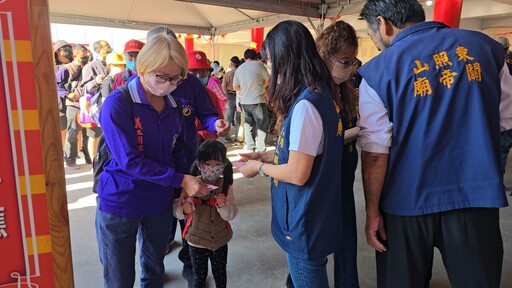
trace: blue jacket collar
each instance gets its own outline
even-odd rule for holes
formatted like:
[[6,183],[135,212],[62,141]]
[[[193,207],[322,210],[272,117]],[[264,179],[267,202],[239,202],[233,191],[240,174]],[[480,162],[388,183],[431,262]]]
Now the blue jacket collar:
[[422,22],[414,24],[406,28],[398,33],[393,40],[390,46],[394,45],[395,43],[412,34],[426,29],[430,29],[435,27],[442,28],[448,28],[450,27],[441,22],[429,21],[426,22]]

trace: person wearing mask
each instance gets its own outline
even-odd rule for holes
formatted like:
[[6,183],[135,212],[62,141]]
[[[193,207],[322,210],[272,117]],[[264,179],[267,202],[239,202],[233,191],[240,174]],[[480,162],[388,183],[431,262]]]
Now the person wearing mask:
[[336,21],[322,31],[316,40],[317,48],[321,57],[329,70],[341,96],[342,106],[341,114],[345,131],[341,179],[342,183],[342,217],[343,237],[339,251],[334,253],[334,272],[335,288],[347,287],[359,288],[357,266],[357,234],[354,189],[355,173],[358,162],[358,153],[356,147],[357,136],[359,131],[357,126],[358,114],[357,106],[358,102],[357,96],[351,82],[354,65],[358,62],[357,57],[358,41],[355,29],[349,24],[343,21]]
[[[196,159],[196,153],[199,140],[199,136],[196,124],[196,119],[202,126],[206,130],[219,136],[224,136],[229,132],[230,126],[221,116],[216,110],[204,86],[194,73],[189,72],[181,84],[172,92],[172,96],[179,100],[182,104],[183,124],[182,135],[187,148],[185,151],[186,166],[190,168]],[[190,288],[193,284],[193,276],[192,265],[190,257],[188,243],[183,239],[183,244],[178,256],[183,263],[182,275],[187,282]],[[154,37],[160,34],[167,35],[176,39],[176,34],[169,28],[165,26],[158,26],[148,31],[146,39],[149,44]],[[170,252],[175,235],[176,227],[175,221],[170,224],[170,231],[168,238],[167,252]],[[191,60],[191,56],[196,54],[187,53],[189,68],[195,63]],[[179,197],[181,193],[180,189],[175,189],[175,197]],[[184,222],[180,221],[181,228],[184,229]],[[207,57],[201,52],[204,59]]]
[[[215,76],[209,77],[213,70],[209,63],[205,53],[201,51],[189,51],[187,55],[189,62],[190,72],[196,76],[203,84],[210,99],[218,115],[223,118],[223,113],[221,101],[216,93],[211,89],[207,86],[210,78],[215,78]],[[219,135],[215,132],[210,131],[204,127],[199,119],[196,119],[195,122],[198,134],[198,145],[207,140],[217,140]],[[216,83],[221,80],[217,79],[212,79],[212,83]],[[231,125],[225,121],[224,122],[225,125]],[[221,87],[215,86],[216,89]],[[212,87],[215,85],[211,84],[211,86]],[[216,66],[219,68],[222,66]],[[224,93],[221,90],[220,93]],[[219,69],[217,72],[221,71]]]
[[127,83],[128,79],[134,75],[137,74],[136,69],[136,62],[138,54],[143,47],[144,43],[138,40],[132,39],[125,43],[124,49],[124,53],[125,57],[126,67],[124,71],[119,73],[114,76],[114,81],[111,88],[115,89]]
[[222,80],[225,72],[223,66],[221,66],[215,63],[212,63],[211,66],[212,69],[211,76],[208,81],[207,88],[211,90],[215,93],[217,100],[220,106],[222,112],[221,116],[224,116],[225,106],[226,106],[227,98],[226,94],[223,92],[222,87]]
[[440,22],[426,21],[422,4],[415,0],[370,0],[365,3],[359,17],[367,22],[369,36],[381,53],[358,69],[363,78],[359,89],[360,134],[362,171],[366,208],[366,236],[368,244],[376,251],[377,287],[424,287],[430,276],[434,247],[439,249],[452,287],[500,287],[503,257],[503,245],[500,228],[499,209],[508,205],[504,190],[500,154],[500,130],[512,129],[512,78],[505,64],[503,49],[496,41],[481,32],[451,28]]
[[[61,67],[73,61],[73,54],[72,47],[67,41],[63,40],[59,40],[54,43],[53,48],[54,57],[55,65],[55,72],[59,71]],[[60,125],[62,146],[64,148],[66,137],[67,120],[66,113],[66,107],[65,102],[61,97],[57,96],[58,102],[59,111],[60,119]]]
[[[126,66],[126,62],[124,60],[122,55],[113,51],[112,53],[108,54],[106,58],[107,71],[108,75],[103,81],[97,93],[101,93],[102,101],[114,90],[118,88],[114,88],[115,82],[114,78],[118,75],[125,73]],[[96,107],[91,107],[91,114],[97,113],[99,109]]]
[[54,43],[53,48],[54,57],[55,65],[55,72],[56,72],[65,64],[71,63],[73,60],[73,54],[72,47],[67,41],[63,40],[59,40]]
[[105,61],[108,54],[112,52],[112,49],[107,41],[103,40],[98,40],[93,44],[93,48],[96,54],[96,59],[89,63],[84,68],[83,73],[83,77],[82,88],[84,93],[90,94],[94,94],[95,91],[97,91],[103,80],[107,76],[106,65]]
[[[78,135],[83,129],[77,124],[77,115],[80,111],[79,104],[79,99],[82,95],[82,89],[80,89],[80,85],[82,78],[82,70],[88,61],[88,50],[85,46],[79,45],[75,45],[73,48],[73,52],[74,58],[73,62],[63,65],[56,74],[57,88],[58,97],[61,97],[61,101],[65,103],[66,107],[66,139],[64,147],[64,159],[66,163],[66,167],[74,170],[79,168],[76,162],[78,151]],[[82,145],[86,159],[86,162],[91,160],[90,155],[88,155],[87,146]],[[83,139],[82,144],[86,143],[87,139]]]
[[[112,52],[112,50],[108,42],[104,40],[98,40],[93,44],[93,48],[97,56],[96,59],[84,66],[82,76],[82,81],[81,86],[83,95],[88,95],[92,96],[97,93],[103,81],[108,74],[105,61],[108,54]],[[102,133],[100,126],[95,126],[86,129],[86,134],[89,139],[87,145],[90,155],[95,155],[99,139]]]
[[259,152],[242,155],[244,164],[239,170],[246,177],[254,177],[258,175],[271,176],[272,218],[272,233],[277,243],[286,253],[291,278],[295,287],[306,287],[325,288],[329,287],[326,267],[328,255],[338,250],[342,239],[342,207],[341,184],[342,162],[343,128],[340,110],[342,105],[337,86],[333,81],[329,70],[318,53],[313,37],[307,28],[299,22],[291,20],[279,23],[267,34],[263,48],[266,52],[272,65],[272,70],[269,89],[269,101],[284,120],[283,127],[278,137],[276,151]]
[[230,125],[234,123],[234,138],[233,140],[228,132],[225,138],[225,142],[230,142],[234,141],[235,143],[239,144],[238,138],[238,134],[240,125],[241,112],[237,111],[237,107],[236,100],[237,97],[236,92],[233,87],[233,80],[235,72],[241,63],[239,57],[233,56],[230,60],[230,69],[225,75],[222,82],[222,88],[223,92],[227,95],[228,101],[226,106],[225,115],[225,119]]
[[182,84],[188,73],[188,65],[185,51],[177,39],[163,34],[153,36],[152,41],[147,43],[140,52],[137,63],[138,76],[127,84],[132,104],[118,88],[106,98],[100,113],[100,122],[103,129],[107,145],[112,157],[105,165],[98,187],[98,205],[96,217],[96,229],[100,259],[102,264],[105,287],[133,287],[135,278],[135,265],[136,245],[138,241],[141,255],[141,287],[163,287],[164,271],[163,261],[167,244],[169,229],[172,216],[173,189],[180,187],[190,196],[203,196],[209,193],[205,185],[196,177],[184,174],[187,168],[183,156],[184,149],[176,140],[181,132],[183,118],[174,99],[169,94]]

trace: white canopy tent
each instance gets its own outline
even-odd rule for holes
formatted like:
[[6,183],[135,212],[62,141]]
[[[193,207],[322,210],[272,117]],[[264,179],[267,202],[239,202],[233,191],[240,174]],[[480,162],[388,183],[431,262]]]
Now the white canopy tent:
[[[146,30],[159,25],[167,25],[177,33],[181,33],[202,35],[209,39],[214,52],[213,44],[236,44],[250,46],[251,37],[249,29],[255,27],[271,27],[283,20],[294,19],[305,23],[312,31],[321,30],[324,25],[329,25],[333,19],[341,18],[355,27],[361,37],[366,37],[366,22],[358,20],[359,13],[366,1],[362,0],[177,0],[111,0],[107,1],[95,0],[49,0],[50,8],[50,22],[58,23]],[[483,31],[492,36],[507,36],[512,39],[512,0],[463,0],[461,20],[461,28]],[[426,0],[420,0],[424,6],[428,19],[432,19],[433,5],[427,7]]]
[[[217,35],[245,30],[254,27],[268,27],[286,19],[296,19],[303,22],[316,21],[316,27],[321,19],[339,16],[351,23],[358,30],[365,29],[365,24],[357,20],[357,16],[366,1],[362,0],[181,0],[177,1],[167,0],[111,0],[107,1],[97,0],[49,0],[50,8],[50,19],[52,23],[59,23],[89,25],[146,30],[158,25],[168,25],[178,33],[184,33],[208,35]],[[472,30],[478,26],[482,29],[493,27],[512,27],[512,0],[463,0],[462,25],[468,24]],[[431,15],[433,6],[425,6],[427,13]]]

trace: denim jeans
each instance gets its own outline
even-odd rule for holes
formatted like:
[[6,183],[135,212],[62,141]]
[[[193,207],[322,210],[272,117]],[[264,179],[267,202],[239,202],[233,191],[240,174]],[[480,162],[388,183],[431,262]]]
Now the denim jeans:
[[[227,98],[228,96],[228,102],[226,106],[225,117],[225,119],[231,126],[234,121],[236,109],[236,94],[232,93],[228,93]],[[235,122],[235,135],[234,140],[236,141],[237,139],[239,123],[237,127]],[[231,133],[228,133],[225,138],[227,140],[231,138],[231,136],[230,138]]]
[[308,288],[312,287],[319,288],[328,288],[329,286],[326,266],[327,262],[327,257],[323,257],[319,259],[314,259],[306,260],[292,256],[287,253],[287,257],[290,274],[295,288]]
[[[248,150],[256,149],[258,152],[265,151],[265,144],[267,135],[268,125],[268,113],[267,104],[263,103],[257,104],[241,104],[244,112],[245,120],[244,129],[246,148]],[[257,130],[257,143],[255,143],[253,136],[255,127]]]
[[354,189],[355,173],[358,163],[358,152],[351,142],[344,145],[342,172],[342,216],[341,218],[343,230],[343,237],[340,243],[339,251],[334,253],[334,288],[355,288],[359,287],[358,281],[357,258],[357,236],[356,215],[354,195]]
[[505,171],[508,157],[510,148],[512,147],[512,129],[504,131],[501,134],[501,146],[502,166],[502,172],[504,175]]
[[[175,232],[176,234],[178,219],[173,216],[172,216],[170,229],[169,238],[168,242],[170,243],[175,240]],[[175,199],[179,198],[181,193],[181,189],[174,189],[174,199]],[[184,227],[183,224],[182,227]]]
[[67,164],[76,162],[78,150],[78,133],[81,133],[81,128],[78,124],[76,120],[76,116],[80,109],[74,106],[67,106],[66,114],[67,120],[67,134],[65,143],[64,148],[64,158]]
[[99,210],[98,207],[96,214],[96,231],[101,263],[103,267],[104,287],[115,288],[133,287],[135,279],[135,257],[137,237],[139,238],[140,257],[141,269],[141,287],[152,288],[159,288],[163,287],[164,266],[163,262],[168,241],[169,230],[163,227],[170,227],[170,222],[172,215],[170,209],[158,215],[145,217],[135,218],[113,215]]

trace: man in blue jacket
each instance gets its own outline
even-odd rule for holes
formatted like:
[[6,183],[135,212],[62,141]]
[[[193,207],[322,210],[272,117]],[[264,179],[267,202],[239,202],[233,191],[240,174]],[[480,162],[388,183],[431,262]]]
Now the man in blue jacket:
[[434,247],[440,249],[452,287],[499,287],[503,260],[503,246],[499,224],[499,208],[508,205],[503,186],[500,162],[500,130],[512,129],[512,81],[504,60],[503,50],[497,42],[482,33],[450,28],[439,22],[425,22],[425,12],[417,0],[368,0],[359,16],[368,23],[368,34],[381,53],[357,71],[364,77],[360,89],[360,137],[363,177],[366,201],[366,233],[368,244],[376,250],[378,287],[423,287],[428,284]]

